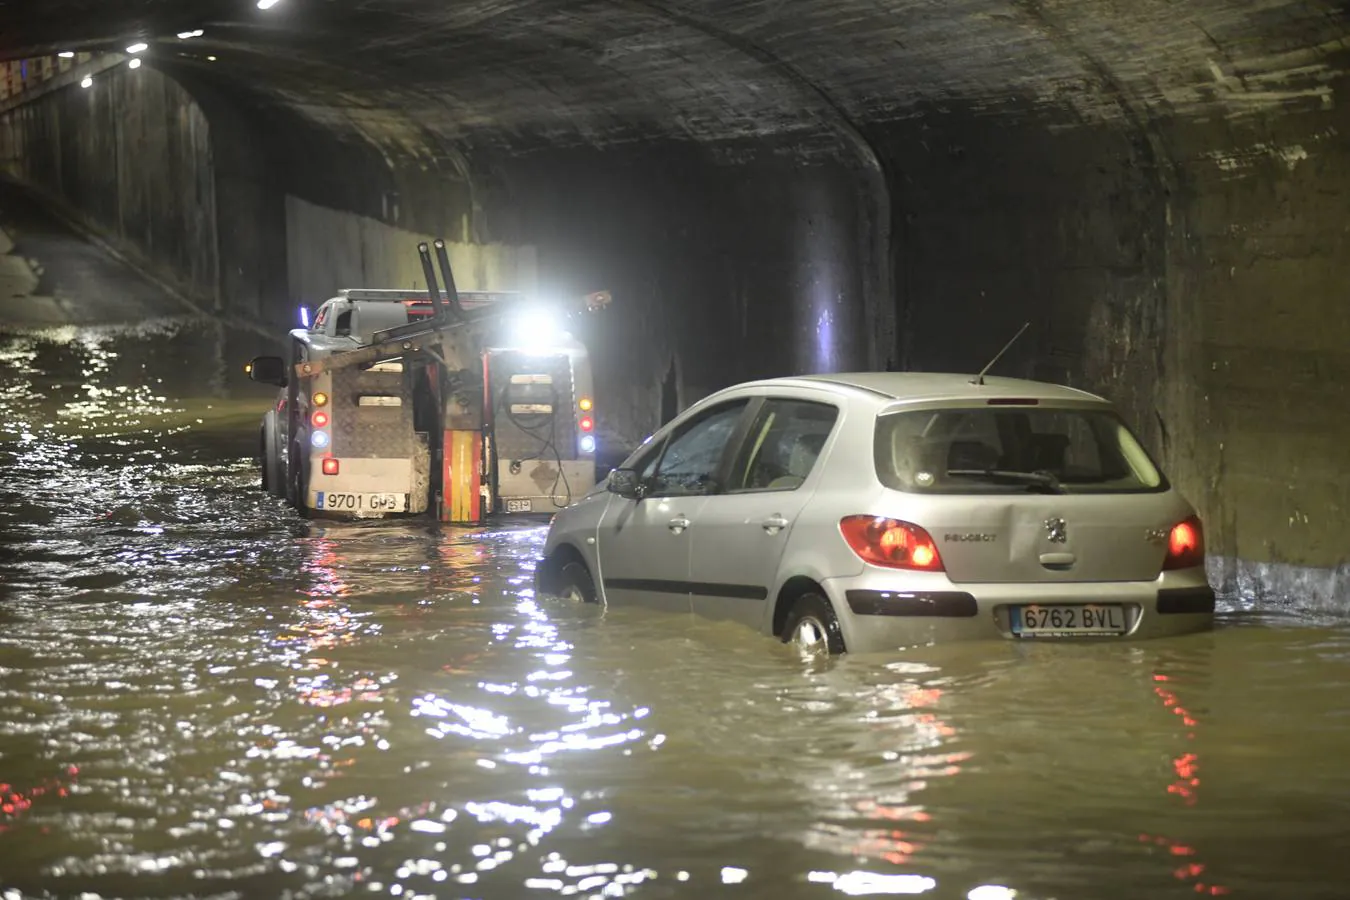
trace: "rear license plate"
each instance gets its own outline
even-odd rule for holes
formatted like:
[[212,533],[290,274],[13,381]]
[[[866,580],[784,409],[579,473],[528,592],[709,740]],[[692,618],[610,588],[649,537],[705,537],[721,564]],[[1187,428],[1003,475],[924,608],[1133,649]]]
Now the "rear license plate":
[[317,492],[316,509],[329,511],[379,513],[402,512],[407,510],[408,498],[407,493],[364,493],[324,492]]
[[532,502],[528,499],[509,499],[505,501],[505,508],[507,513],[518,512],[530,512],[532,509]]
[[1011,607],[1011,629],[1014,634],[1037,636],[1041,635],[1072,634],[1080,635],[1103,634],[1117,635],[1126,632],[1126,618],[1124,606],[1118,605],[1028,605]]

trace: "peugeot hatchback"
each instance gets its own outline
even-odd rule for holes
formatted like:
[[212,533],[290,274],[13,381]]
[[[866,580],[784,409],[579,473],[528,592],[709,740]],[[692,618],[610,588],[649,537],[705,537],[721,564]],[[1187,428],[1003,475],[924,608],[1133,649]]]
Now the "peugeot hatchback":
[[590,493],[555,516],[537,574],[539,592],[616,605],[639,605],[739,622],[814,652],[882,651],[931,642],[980,638],[1022,640],[1139,639],[1211,629],[1215,599],[1206,579],[1202,523],[1106,400],[1077,389],[1017,379],[917,373],[861,373],[772,379],[739,385],[704,398],[656,433]]

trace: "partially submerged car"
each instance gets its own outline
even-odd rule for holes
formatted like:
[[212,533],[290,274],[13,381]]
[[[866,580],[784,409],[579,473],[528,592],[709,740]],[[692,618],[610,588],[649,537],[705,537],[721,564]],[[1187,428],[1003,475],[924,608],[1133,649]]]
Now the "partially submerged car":
[[1211,629],[1216,598],[1206,579],[1203,528],[1192,506],[1175,490],[1108,401],[1078,389],[1018,379],[923,373],[859,373],[771,379],[729,387],[700,401],[653,435],[598,487],[554,517],[536,576],[539,592],[616,605],[638,604],[738,621],[814,652],[888,651],[907,645],[962,639],[1149,638]]

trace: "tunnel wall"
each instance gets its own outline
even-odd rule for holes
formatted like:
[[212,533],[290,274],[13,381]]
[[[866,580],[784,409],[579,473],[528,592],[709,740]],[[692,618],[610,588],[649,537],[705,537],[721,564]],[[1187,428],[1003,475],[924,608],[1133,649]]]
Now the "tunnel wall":
[[674,402],[680,409],[716,390],[741,380],[816,371],[845,371],[866,368],[868,327],[860,302],[867,235],[860,229],[863,179],[845,162],[826,158],[802,159],[789,148],[749,148],[712,157],[705,148],[679,144],[658,147],[552,152],[499,161],[500,185],[482,198],[486,219],[502,237],[527,239],[539,248],[540,285],[555,295],[574,296],[607,288],[615,298],[609,311],[584,320],[584,335],[595,356],[599,424],[615,429],[605,437],[630,449],[660,425],[664,383],[670,378]]
[[[375,287],[426,289],[426,281],[416,248],[419,241],[429,242],[440,235],[420,235],[359,214],[332,209],[289,195],[285,198],[290,296],[313,307],[342,288]],[[537,274],[534,247],[496,243],[479,244],[447,241],[447,252],[459,289],[535,292]]]
[[[1232,584],[1264,565],[1339,565],[1347,562],[1345,455],[1350,316],[1347,312],[1347,115],[1331,103],[1293,99],[1238,115],[1183,118],[1158,113],[1094,125],[1035,108],[923,107],[904,120],[865,129],[891,177],[896,291],[905,368],[970,371],[984,365],[1025,320],[1033,325],[995,371],[1076,384],[1114,399],[1204,516],[1221,581]],[[104,94],[69,90],[44,97],[3,118],[6,165],[80,209],[89,222],[141,250],[185,284],[206,282],[209,222],[219,222],[225,307],[272,326],[289,325],[297,294],[325,296],[345,280],[417,277],[413,244],[424,235],[533,250],[536,286],[554,297],[608,288],[616,298],[610,312],[587,319],[582,333],[595,350],[601,435],[609,445],[631,446],[657,426],[670,393],[679,408],[728,383],[760,376],[864,368],[869,322],[859,302],[866,263],[865,181],[848,159],[799,153],[793,139],[714,148],[687,143],[455,156],[429,143],[409,154],[295,119],[264,120],[235,103],[206,103],[212,123],[229,121],[229,138],[208,143],[200,113],[180,91],[142,70],[138,88],[111,74]]]
[[100,73],[90,88],[66,87],[42,95],[0,115],[0,156],[8,173],[43,192],[133,261],[193,300],[212,307],[218,300],[218,284],[215,189],[209,128],[201,109],[175,82],[147,68],[132,73],[120,67]]
[[[866,368],[866,324],[858,302],[864,241],[858,212],[862,179],[844,163],[826,158],[803,161],[790,146],[725,148],[716,156],[695,145],[484,154],[442,163],[439,177],[424,170],[428,163],[367,150],[299,126],[285,135],[283,145],[306,148],[284,163],[290,296],[314,302],[342,286],[423,285],[415,242],[439,235],[450,237],[463,287],[536,289],[540,297],[571,303],[594,291],[609,290],[615,299],[606,312],[573,318],[569,324],[591,349],[596,381],[597,429],[604,455],[626,453],[660,425],[663,395],[681,407],[735,381],[782,374]],[[313,160],[343,159],[341,168]]]
[[[1026,109],[994,115],[947,106],[874,134],[895,176],[897,292],[908,367],[966,371],[982,367],[1027,320],[1032,326],[998,364],[996,373],[1063,381],[1113,399],[1205,519],[1215,581],[1230,591],[1297,591],[1301,603],[1350,589],[1350,480],[1345,479],[1350,439],[1350,269],[1350,154],[1344,142],[1350,116],[1330,104],[1294,98],[1273,107],[1204,121],[1177,117],[1152,119],[1144,131],[1127,123],[1083,125]],[[1304,566],[1328,567],[1320,578],[1297,569]]]

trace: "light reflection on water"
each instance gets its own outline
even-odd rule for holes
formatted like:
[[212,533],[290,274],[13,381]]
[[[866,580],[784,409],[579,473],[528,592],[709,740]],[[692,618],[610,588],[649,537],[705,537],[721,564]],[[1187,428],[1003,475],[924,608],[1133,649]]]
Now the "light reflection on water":
[[0,522],[0,889],[109,896],[651,896],[805,897],[903,895],[976,900],[1233,896],[1344,897],[1350,776],[1340,762],[1349,746],[1350,633],[1342,622],[1233,614],[1216,634],[1144,645],[1038,646],[988,643],[810,664],[769,640],[713,623],[630,610],[579,608],[531,592],[541,527],[437,529],[427,523],[305,524],[259,493],[249,456],[265,394],[236,387],[209,366],[185,375],[176,359],[225,357],[200,330],[162,325],[147,331],[52,332],[0,338],[0,455],[6,474]]

